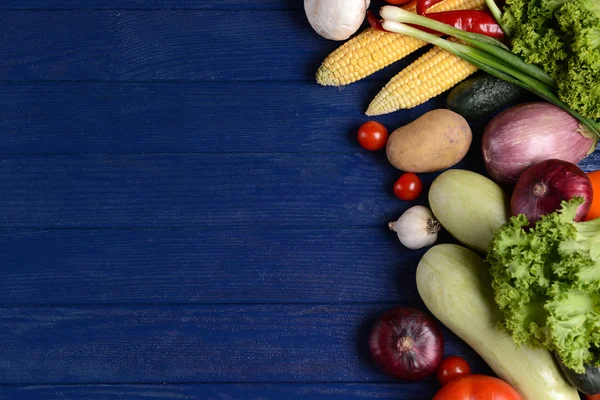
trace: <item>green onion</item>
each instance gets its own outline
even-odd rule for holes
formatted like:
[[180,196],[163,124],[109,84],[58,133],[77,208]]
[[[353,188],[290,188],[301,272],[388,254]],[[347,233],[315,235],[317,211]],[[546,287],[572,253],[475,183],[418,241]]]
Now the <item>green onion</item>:
[[475,33],[464,31],[443,23],[394,6],[385,6],[381,8],[380,13],[381,17],[385,20],[390,20],[398,22],[410,23],[429,28],[433,30],[453,36],[465,40],[476,40],[503,48],[508,51],[510,50],[505,44],[498,40],[491,37]]
[[527,74],[532,76],[550,86],[557,87],[556,82],[540,68],[534,65],[528,64],[519,57],[511,52],[504,44],[497,40],[481,34],[466,32],[448,25],[410,12],[397,7],[389,6],[384,6],[381,10],[381,16],[386,20],[417,25],[431,29],[460,39],[471,45],[494,55],[500,58],[505,62]]
[[[559,99],[554,86],[538,79],[537,74],[532,74],[532,69],[518,69],[504,57],[486,51],[480,47],[471,47],[463,44],[452,42],[396,21],[387,19],[382,9],[383,23],[383,28],[389,31],[413,37],[433,44],[471,63],[482,70],[494,76],[517,85],[552,103],[568,112],[600,137],[600,124],[594,120],[584,117],[572,109],[565,103]],[[440,32],[436,27],[421,25]],[[468,43],[476,46],[475,42]],[[506,52],[516,57],[513,53]],[[387,11],[386,15],[391,15]]]
[[502,22],[502,13],[498,6],[496,4],[494,0],[485,0],[487,6],[490,11],[499,25],[507,37],[511,38],[511,33],[508,29]]

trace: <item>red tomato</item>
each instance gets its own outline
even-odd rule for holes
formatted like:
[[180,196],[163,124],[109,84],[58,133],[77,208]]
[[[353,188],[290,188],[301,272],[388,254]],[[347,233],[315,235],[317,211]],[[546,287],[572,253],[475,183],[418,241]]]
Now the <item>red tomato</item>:
[[600,400],[600,394],[596,394],[594,395],[586,395],[586,400]]
[[375,151],[384,148],[387,142],[388,138],[388,131],[383,125],[378,122],[374,121],[368,121],[359,128],[357,137],[360,145],[364,148],[368,150]]
[[433,398],[433,400],[523,400],[519,393],[505,382],[497,378],[481,375],[470,375],[454,381],[453,381],[442,387]]
[[408,3],[412,0],[386,0],[387,3],[395,5],[403,5]]
[[590,210],[587,215],[586,220],[587,221],[595,219],[600,218],[600,171],[596,171],[587,174],[590,179],[592,183],[593,192],[593,196],[592,205]]
[[404,173],[395,183],[393,189],[395,194],[399,199],[407,201],[411,201],[416,199],[421,194],[422,190],[422,183],[418,176],[413,173]]
[[471,374],[470,366],[468,364],[463,358],[456,356],[451,356],[442,360],[441,364],[439,366],[436,373],[437,378],[441,385],[445,385],[452,381],[463,377]]

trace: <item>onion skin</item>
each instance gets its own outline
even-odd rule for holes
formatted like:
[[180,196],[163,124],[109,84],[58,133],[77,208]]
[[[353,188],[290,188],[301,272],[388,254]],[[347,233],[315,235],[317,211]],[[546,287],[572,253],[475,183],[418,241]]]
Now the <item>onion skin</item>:
[[593,197],[593,193],[591,181],[581,169],[572,163],[555,159],[550,159],[537,164],[524,171],[515,186],[511,200],[511,211],[513,215],[524,214],[531,224],[535,223],[540,217],[560,209],[562,200],[567,201],[578,196],[584,198],[585,202],[578,208],[575,221],[583,221],[590,209]]
[[584,127],[580,126],[579,121],[563,110],[549,103],[543,102],[533,102],[524,104],[510,108],[494,117],[486,127],[482,140],[482,149],[487,171],[492,179],[498,183],[505,184],[514,184],[525,169],[539,162],[549,159],[557,159],[566,161],[576,164],[596,149],[598,137]]
[[374,360],[386,373],[401,380],[412,381],[420,380],[434,373],[441,362],[444,351],[443,335],[438,325],[432,317],[415,308],[399,307],[387,311],[379,317],[371,332],[369,344],[371,353]]

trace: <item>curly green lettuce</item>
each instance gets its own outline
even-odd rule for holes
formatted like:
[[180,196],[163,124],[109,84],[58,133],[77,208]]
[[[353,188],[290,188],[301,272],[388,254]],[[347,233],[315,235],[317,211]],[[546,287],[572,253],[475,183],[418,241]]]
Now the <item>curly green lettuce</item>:
[[491,245],[487,258],[493,278],[492,285],[496,302],[502,310],[504,317],[500,328],[510,333],[517,344],[526,344],[547,349],[556,353],[567,367],[579,373],[585,372],[584,364],[600,365],[600,219],[587,222],[574,222],[575,213],[584,200],[576,198],[568,202],[563,202],[561,210],[542,217],[533,228],[528,229],[529,222],[525,216],[514,217],[498,231]]
[[523,57],[527,62],[539,65],[557,82],[559,97],[577,111],[588,118],[600,118],[600,1],[596,0],[507,0],[502,20],[512,34],[512,50]]

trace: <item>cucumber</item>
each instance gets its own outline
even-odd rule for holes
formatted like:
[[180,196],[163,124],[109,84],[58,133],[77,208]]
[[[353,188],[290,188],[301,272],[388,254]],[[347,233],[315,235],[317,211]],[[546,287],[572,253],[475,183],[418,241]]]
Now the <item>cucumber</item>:
[[466,119],[472,121],[483,118],[504,107],[515,103],[527,93],[525,90],[511,83],[487,74],[481,74],[464,81],[455,87],[450,93],[447,98],[447,108],[461,115]]
[[454,169],[444,172],[434,180],[429,192],[429,199],[430,207],[436,218],[449,233],[466,246],[481,253],[486,253],[497,229],[507,222],[510,216],[509,198],[499,185],[487,178],[474,172]]
[[495,373],[523,395],[524,400],[579,400],[578,392],[563,377],[550,352],[525,346],[517,347],[509,334],[496,329],[501,317],[501,311],[494,302],[490,276],[485,263],[477,254],[463,247],[444,243],[431,248],[422,258],[417,268],[416,276],[418,292],[430,312],[459,337],[469,345],[485,360]]
[[585,365],[585,373],[581,374],[574,372],[563,364],[558,356],[555,357],[563,373],[569,382],[582,393],[590,395],[600,393],[600,367],[589,365]]

